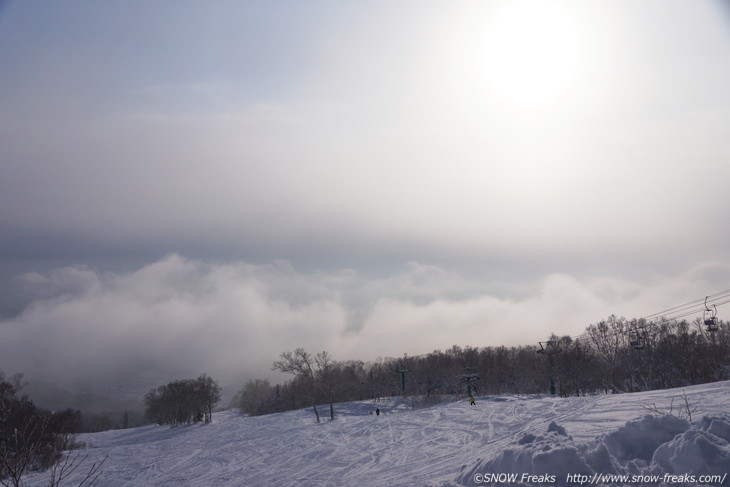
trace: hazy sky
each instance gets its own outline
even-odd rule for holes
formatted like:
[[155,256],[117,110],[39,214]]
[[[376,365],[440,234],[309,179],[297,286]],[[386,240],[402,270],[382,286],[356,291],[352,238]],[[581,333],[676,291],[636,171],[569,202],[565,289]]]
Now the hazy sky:
[[343,359],[426,353],[456,344],[473,346],[531,344],[553,333],[574,335],[612,313],[638,318],[730,287],[730,9],[721,1],[330,1],[216,1],[96,2],[39,0],[0,2],[0,370],[39,373],[80,370],[103,360],[107,367],[134,365],[192,373],[265,375],[280,352],[302,346]]

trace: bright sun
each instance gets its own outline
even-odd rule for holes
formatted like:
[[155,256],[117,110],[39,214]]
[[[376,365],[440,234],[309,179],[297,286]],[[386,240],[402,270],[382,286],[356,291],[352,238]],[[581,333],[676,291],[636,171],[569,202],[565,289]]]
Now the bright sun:
[[575,33],[570,21],[554,3],[540,0],[510,1],[489,27],[486,50],[486,76],[492,92],[501,100],[513,108],[528,111],[543,108],[568,91],[570,82],[575,73],[577,45]]

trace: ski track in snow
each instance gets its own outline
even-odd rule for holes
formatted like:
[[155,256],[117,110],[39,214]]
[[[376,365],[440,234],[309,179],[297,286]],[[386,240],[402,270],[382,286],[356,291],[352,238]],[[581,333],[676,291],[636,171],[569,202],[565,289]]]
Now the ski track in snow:
[[[336,405],[336,420],[317,424],[310,409],[257,417],[244,417],[233,411],[215,412],[213,424],[176,427],[152,426],[80,435],[79,440],[89,444],[87,465],[108,455],[97,485],[107,487],[158,486],[279,486],[316,487],[337,486],[438,486],[455,481],[461,473],[513,446],[524,434],[544,434],[552,420],[565,428],[574,441],[588,442],[622,427],[626,422],[649,414],[648,408],[656,408],[680,414],[684,405],[683,391],[694,406],[693,421],[699,421],[703,415],[730,417],[730,381],[676,389],[629,394],[562,398],[547,396],[478,396],[476,406],[470,406],[466,399],[411,411],[408,401],[396,398]],[[27,487],[39,487],[48,484],[48,474],[39,473],[26,478]],[[77,485],[86,469],[81,468],[63,485]],[[381,409],[380,417],[373,414],[376,407]]]

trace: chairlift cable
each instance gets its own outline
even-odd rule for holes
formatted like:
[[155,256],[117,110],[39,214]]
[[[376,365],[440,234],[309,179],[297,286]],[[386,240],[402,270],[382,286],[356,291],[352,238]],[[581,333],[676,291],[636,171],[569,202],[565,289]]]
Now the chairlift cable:
[[696,300],[665,310],[643,317],[645,319],[649,319],[663,315],[669,315],[682,310],[686,308],[690,308],[700,306],[704,307],[704,303],[706,299],[711,302],[710,297],[712,300],[719,299],[730,296],[730,289],[707,296],[706,298],[700,298]]
[[[679,323],[679,319],[695,314],[703,313],[709,306],[719,306],[725,304],[730,303],[730,288],[702,298],[655,313],[636,319],[634,327],[638,326],[642,327],[645,331],[650,328],[656,328],[661,325],[674,322]],[[574,341],[590,339],[590,334],[586,331],[579,335],[567,337]],[[622,333],[615,332],[606,335],[609,336],[618,336]],[[647,322],[642,325],[637,324],[642,321]],[[628,324],[632,326],[634,320]]]
[[704,299],[699,301],[701,302],[690,307],[683,305],[685,307],[675,307],[676,311],[669,313],[656,313],[642,319],[649,319],[649,317],[654,317],[650,320],[662,319],[669,320],[684,317],[705,311],[706,306],[726,304],[726,303],[730,302],[730,294],[724,292],[722,293],[715,293],[713,301],[707,300],[706,305]]

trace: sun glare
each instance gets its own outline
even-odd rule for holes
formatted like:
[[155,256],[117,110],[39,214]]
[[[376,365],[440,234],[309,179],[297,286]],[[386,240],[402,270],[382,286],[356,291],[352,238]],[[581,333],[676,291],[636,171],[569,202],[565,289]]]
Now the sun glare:
[[570,21],[555,3],[536,0],[524,0],[517,2],[509,2],[489,27],[486,48],[486,78],[494,95],[513,108],[528,110],[543,108],[568,91],[570,81],[574,74],[576,62],[577,40]]

